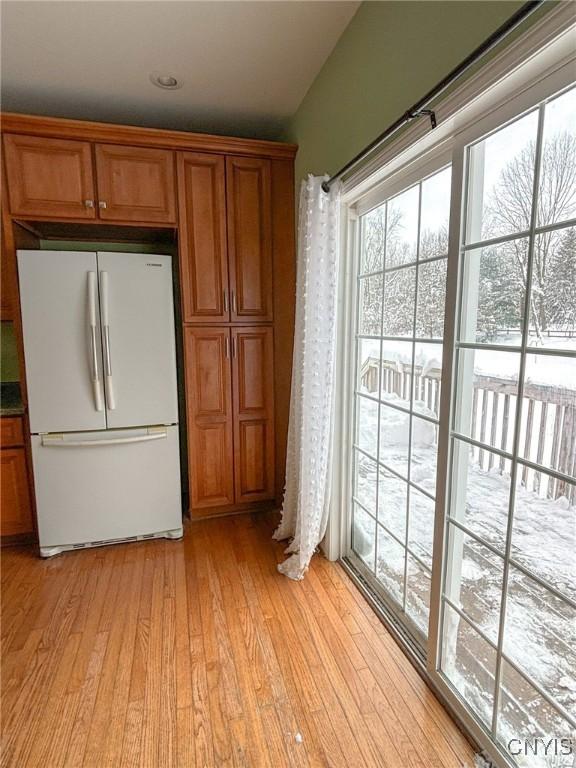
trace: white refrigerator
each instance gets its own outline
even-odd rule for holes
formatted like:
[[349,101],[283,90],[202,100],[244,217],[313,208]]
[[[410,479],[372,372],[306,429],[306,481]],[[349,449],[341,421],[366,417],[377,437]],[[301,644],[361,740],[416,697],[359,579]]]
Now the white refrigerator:
[[41,556],[48,557],[66,550],[155,537],[181,538],[182,530],[175,337],[171,256],[161,255],[102,252],[19,250],[18,265],[35,491]]

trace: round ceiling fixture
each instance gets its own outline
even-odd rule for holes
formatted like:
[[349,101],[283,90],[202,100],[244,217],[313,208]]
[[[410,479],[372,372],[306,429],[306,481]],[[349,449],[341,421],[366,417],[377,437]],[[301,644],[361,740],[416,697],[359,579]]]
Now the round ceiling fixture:
[[169,74],[154,72],[150,74],[150,81],[156,86],[165,90],[176,90],[182,87],[183,83],[174,76]]

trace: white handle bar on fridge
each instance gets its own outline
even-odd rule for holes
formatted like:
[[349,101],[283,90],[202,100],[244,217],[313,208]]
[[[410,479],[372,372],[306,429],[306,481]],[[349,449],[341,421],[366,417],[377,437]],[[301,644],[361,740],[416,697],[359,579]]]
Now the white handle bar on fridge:
[[116,445],[125,444],[146,442],[166,438],[168,431],[164,430],[134,437],[112,438],[100,440],[87,440],[65,441],[62,435],[42,435],[41,441],[43,446],[48,447],[90,447]]
[[106,394],[107,406],[109,410],[115,410],[116,404],[113,382],[110,342],[109,309],[109,290],[108,273],[103,270],[100,274],[102,320],[104,347],[104,360],[106,383]]
[[90,329],[91,341],[92,367],[92,373],[91,375],[95,407],[97,411],[102,411],[104,407],[102,393],[98,364],[97,329],[96,318],[96,272],[88,272],[88,308]]

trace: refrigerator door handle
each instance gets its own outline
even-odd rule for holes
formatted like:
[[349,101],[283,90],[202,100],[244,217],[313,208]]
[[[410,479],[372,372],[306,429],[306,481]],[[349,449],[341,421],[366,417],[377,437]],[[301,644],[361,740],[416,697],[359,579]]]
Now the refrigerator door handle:
[[95,407],[97,411],[103,411],[104,407],[99,370],[98,361],[97,331],[96,318],[96,273],[91,271],[88,274],[88,306],[91,341],[92,367],[91,375]]
[[108,438],[100,440],[78,440],[64,441],[64,434],[45,434],[41,436],[41,444],[45,447],[58,447],[62,448],[73,447],[94,447],[147,442],[167,438],[167,431],[164,429],[158,429],[150,428],[146,434],[133,437],[113,438]]
[[104,360],[106,383],[106,400],[108,409],[113,411],[116,407],[116,403],[113,383],[110,342],[109,309],[109,289],[108,272],[102,271],[100,274],[102,320],[104,349]]

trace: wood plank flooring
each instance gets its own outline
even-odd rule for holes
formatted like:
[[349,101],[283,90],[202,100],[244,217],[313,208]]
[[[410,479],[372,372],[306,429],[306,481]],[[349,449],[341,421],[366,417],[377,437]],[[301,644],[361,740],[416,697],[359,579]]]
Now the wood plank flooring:
[[305,580],[296,584],[277,573],[276,563],[283,559],[282,546],[270,540],[274,522],[271,516],[254,515],[191,523],[182,542],[159,540],[69,553],[48,561],[38,560],[30,549],[16,548],[2,551],[2,767],[201,768],[212,766],[266,766],[388,768],[460,768],[473,765],[473,750],[340,567],[317,555]]

